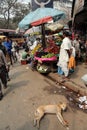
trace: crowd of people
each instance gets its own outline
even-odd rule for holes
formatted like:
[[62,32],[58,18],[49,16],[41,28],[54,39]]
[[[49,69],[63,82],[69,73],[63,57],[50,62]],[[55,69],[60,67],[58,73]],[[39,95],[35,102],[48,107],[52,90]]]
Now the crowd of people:
[[16,51],[20,49],[19,48],[18,45],[16,41],[13,42],[12,40],[7,37],[3,38],[5,39],[0,39],[0,80],[1,78],[0,87],[0,99],[1,101],[3,97],[2,88],[3,85],[4,89],[8,88],[7,87],[7,82],[10,81],[9,72],[10,68],[11,67],[9,66],[14,64],[12,63],[17,61]]
[[[12,66],[15,62],[23,60],[27,60],[27,63],[30,63],[32,59],[32,62],[34,58],[32,58],[31,54],[33,53],[34,55],[34,51],[36,48],[36,46],[41,48],[43,51],[43,48],[41,46],[41,39],[37,37],[33,43],[30,39],[24,39],[24,42],[22,46],[23,48],[22,54],[20,56],[20,52],[19,47],[17,41],[13,41],[7,37],[6,37],[2,40],[1,38],[0,41],[0,78],[2,83],[0,83],[0,101],[3,97],[2,89],[2,85],[6,90],[7,86],[7,82],[10,80],[9,75],[9,68],[11,64]],[[68,78],[70,73],[74,72],[76,65],[78,65],[79,62],[84,61],[87,65],[87,41],[83,39],[82,40],[78,34],[75,34],[74,40],[72,37],[72,33],[71,33],[68,31],[64,31],[62,37],[62,44],[60,46],[59,56],[57,64],[58,68],[58,74],[62,75],[64,80],[64,78]],[[52,37],[52,40],[55,40],[55,37]]]
[[23,50],[21,54],[20,51],[20,49],[17,41],[14,40],[14,41],[8,37],[4,37],[6,38],[0,39],[0,80],[1,78],[0,87],[0,100],[2,100],[3,96],[2,90],[2,86],[5,90],[7,87],[7,82],[10,81],[9,73],[10,67],[11,64],[13,66],[14,63],[18,61],[19,63],[21,60],[25,60],[26,58],[28,64],[30,61],[30,54],[29,56],[30,51],[32,51],[38,43],[38,39],[39,40],[37,37],[33,44],[32,43],[31,41],[27,41],[25,37],[23,44],[22,45]]
[[[63,75],[63,79],[66,78],[68,78],[70,73],[71,75],[75,70],[75,69],[79,62],[85,62],[86,65],[87,63],[87,43],[86,39],[82,38],[82,36],[80,36],[80,35],[76,33],[75,35],[74,33],[74,37],[70,31],[66,31],[64,30],[62,34],[62,44],[60,46],[59,56],[57,64],[58,68],[58,74]],[[38,42],[39,43],[40,43],[40,39],[37,38],[35,42],[34,41],[33,45],[31,45],[31,41],[29,39],[29,43],[28,41],[27,44],[29,48],[30,51],[34,49]],[[51,37],[49,37],[45,40],[49,41],[47,40],[50,38],[55,42],[55,36],[51,36]]]

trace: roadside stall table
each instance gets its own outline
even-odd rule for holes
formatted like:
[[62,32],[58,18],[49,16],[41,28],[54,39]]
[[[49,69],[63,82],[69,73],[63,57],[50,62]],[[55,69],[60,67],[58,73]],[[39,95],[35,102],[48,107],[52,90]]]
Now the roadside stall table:
[[[55,71],[54,66],[55,63],[56,65],[57,61],[57,57],[55,56],[53,56],[49,58],[41,58],[36,56],[33,58],[36,58],[34,59],[38,61],[38,65],[36,66],[42,67],[42,70],[44,65],[45,70],[48,68],[48,71],[39,71],[39,72],[44,73],[46,73],[50,71],[53,72]],[[46,67],[47,65],[47,68]]]

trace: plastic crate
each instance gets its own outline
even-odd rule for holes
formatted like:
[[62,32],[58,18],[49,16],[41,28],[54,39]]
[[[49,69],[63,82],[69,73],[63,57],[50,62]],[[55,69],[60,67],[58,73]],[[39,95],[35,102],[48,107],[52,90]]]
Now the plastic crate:
[[26,65],[27,64],[27,60],[21,60],[21,65]]

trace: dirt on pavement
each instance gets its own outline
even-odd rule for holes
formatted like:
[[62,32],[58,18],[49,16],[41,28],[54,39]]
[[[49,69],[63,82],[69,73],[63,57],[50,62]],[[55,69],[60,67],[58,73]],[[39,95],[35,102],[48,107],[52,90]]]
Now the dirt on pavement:
[[[54,82],[48,79],[44,76],[35,71],[32,71],[29,67],[29,70],[26,65],[15,64],[11,69],[10,74],[11,80],[12,81],[8,82],[8,86],[7,90],[4,90],[3,88],[4,97],[2,101],[0,101],[0,130],[37,130],[37,128],[33,126],[34,113],[36,109],[39,105],[54,104],[58,104],[60,101],[69,103],[65,96],[62,94],[57,93],[59,92],[60,86],[56,86],[56,84],[54,84]],[[82,111],[75,109],[77,108],[71,107],[70,107],[68,103],[68,108],[66,112],[63,113],[64,119],[68,121],[70,130],[87,130],[87,114]],[[65,130],[66,128],[62,126],[56,116],[57,115],[53,115],[47,114],[41,121],[40,126],[40,130],[57,130],[57,129],[61,130]]]

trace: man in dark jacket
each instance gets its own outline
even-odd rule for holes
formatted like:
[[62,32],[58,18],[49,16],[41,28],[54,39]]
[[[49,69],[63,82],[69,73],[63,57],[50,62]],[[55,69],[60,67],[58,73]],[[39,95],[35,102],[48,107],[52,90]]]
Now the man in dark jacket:
[[[0,38],[0,50],[2,50],[2,53],[3,51],[5,58],[7,53],[5,46],[3,45],[2,44],[2,40]],[[10,82],[9,74],[10,73],[6,72],[8,82],[9,80]]]
[[[0,78],[2,82],[4,88],[6,89],[7,87],[7,83],[6,72],[8,68],[8,66],[3,52],[2,51],[1,49],[0,52]],[[2,86],[0,82],[0,99],[1,101],[3,97],[2,90]]]

